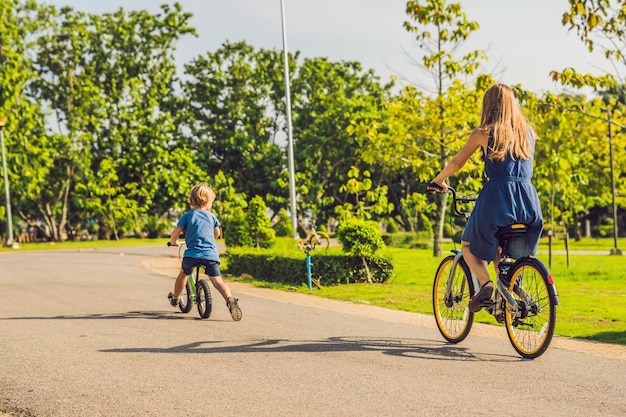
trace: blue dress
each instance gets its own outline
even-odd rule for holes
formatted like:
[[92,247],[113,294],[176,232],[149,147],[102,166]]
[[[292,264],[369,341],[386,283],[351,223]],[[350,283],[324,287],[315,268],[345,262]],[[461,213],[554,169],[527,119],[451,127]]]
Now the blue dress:
[[[536,254],[539,239],[543,229],[543,223],[541,209],[538,196],[535,188],[532,184],[534,151],[535,140],[533,135],[529,132],[531,144],[532,160],[512,159],[508,153],[503,161],[491,161],[487,155],[484,159],[485,172],[488,179],[480,192],[471,215],[463,232],[462,239],[470,243],[470,252],[479,258],[488,261],[494,260],[497,255],[498,242],[496,235],[497,229],[517,223],[522,223],[528,225],[528,231],[523,236],[523,246],[516,245],[516,253],[510,254],[518,258],[524,256],[532,256]],[[493,137],[489,137],[488,152],[493,145]]]

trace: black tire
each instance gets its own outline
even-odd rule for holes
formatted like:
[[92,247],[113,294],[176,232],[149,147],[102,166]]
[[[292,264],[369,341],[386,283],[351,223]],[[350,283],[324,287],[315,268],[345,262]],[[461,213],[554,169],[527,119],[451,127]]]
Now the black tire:
[[185,291],[182,292],[179,302],[179,307],[180,311],[184,313],[188,313],[191,311],[193,303],[192,300],[192,291],[191,286],[189,282],[187,282],[185,287]]
[[326,233],[322,232],[316,232],[317,236],[317,238],[315,235],[311,236],[311,243],[313,247],[319,246],[322,248],[328,248],[330,243],[330,239],[328,235]]
[[434,279],[433,290],[433,308],[437,326],[444,339],[451,343],[458,343],[465,339],[470,332],[473,322],[474,314],[469,309],[469,300],[474,292],[471,276],[469,269],[462,259],[458,262],[456,268],[451,284],[451,292],[447,295],[448,282],[455,257],[451,255],[442,260],[438,268]]
[[212,298],[210,288],[208,282],[204,279],[200,279],[197,283],[197,306],[198,312],[201,318],[206,319],[210,317],[212,310]]
[[507,310],[505,317],[505,323],[508,337],[515,350],[523,357],[529,359],[537,358],[545,352],[553,337],[556,321],[556,307],[557,301],[552,280],[546,267],[538,260],[534,258],[523,258],[515,263],[511,268],[509,275],[511,279],[508,290],[518,303],[518,312],[514,315]]

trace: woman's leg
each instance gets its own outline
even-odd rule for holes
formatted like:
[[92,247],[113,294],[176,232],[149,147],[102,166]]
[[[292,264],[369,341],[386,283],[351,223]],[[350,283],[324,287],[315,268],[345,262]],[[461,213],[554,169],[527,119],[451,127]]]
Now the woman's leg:
[[494,287],[489,274],[487,262],[477,257],[470,252],[470,243],[462,240],[462,249],[463,257],[470,269],[476,276],[480,285],[480,289],[478,289],[470,300],[468,306],[471,312],[475,313],[481,310],[483,303],[490,299],[492,296]]
[[462,252],[464,260],[470,269],[476,276],[481,286],[491,281],[488,269],[488,263],[485,261],[477,257],[470,252],[470,243],[466,241],[461,241]]
[[493,262],[494,269],[496,276],[498,275],[499,271],[498,269],[501,257],[502,252],[502,248],[499,246],[498,245],[498,250],[496,258]]

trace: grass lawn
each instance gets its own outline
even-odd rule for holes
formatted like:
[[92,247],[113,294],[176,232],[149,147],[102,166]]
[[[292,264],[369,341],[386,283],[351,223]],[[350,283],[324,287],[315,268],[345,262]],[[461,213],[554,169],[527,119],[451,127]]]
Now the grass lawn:
[[[20,243],[18,251],[49,250],[63,250],[82,249],[105,248],[156,245],[166,245],[168,238],[156,239],[140,239],[128,238],[117,241],[113,240],[76,241],[52,242],[26,243]],[[0,246],[0,252],[11,252],[16,251],[16,249]]]

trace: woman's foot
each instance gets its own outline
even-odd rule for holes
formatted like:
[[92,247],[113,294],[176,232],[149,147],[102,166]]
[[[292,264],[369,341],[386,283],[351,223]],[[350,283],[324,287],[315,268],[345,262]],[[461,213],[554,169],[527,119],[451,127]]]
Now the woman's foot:
[[481,304],[485,301],[490,300],[493,293],[494,286],[492,281],[488,281],[490,282],[485,283],[469,302],[469,308],[472,313],[475,313],[481,310]]

